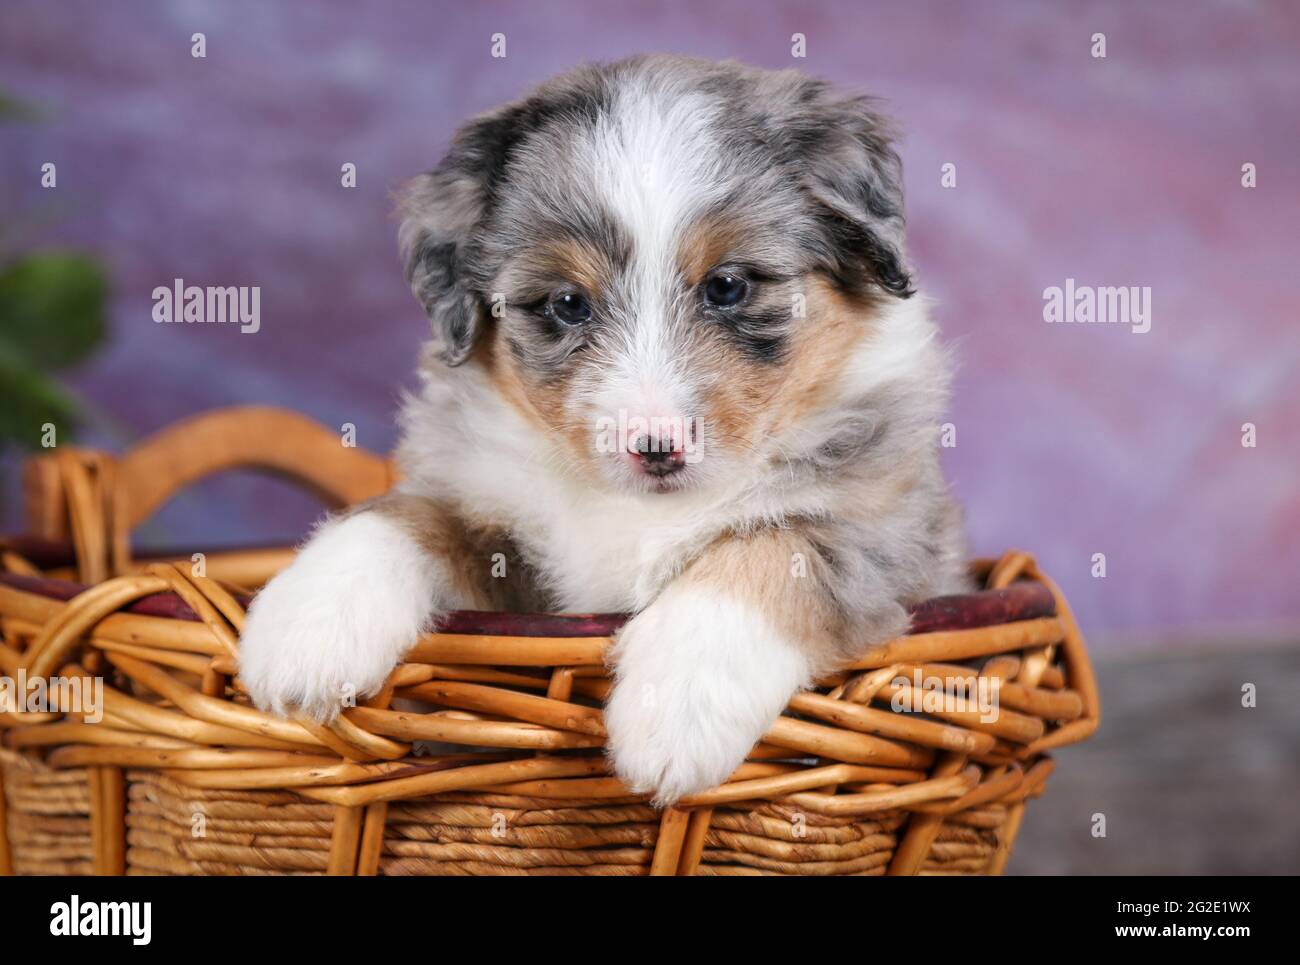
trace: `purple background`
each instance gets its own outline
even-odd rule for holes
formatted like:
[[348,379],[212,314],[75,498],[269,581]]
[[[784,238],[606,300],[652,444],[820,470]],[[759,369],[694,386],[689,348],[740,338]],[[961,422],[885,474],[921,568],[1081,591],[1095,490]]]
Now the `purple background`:
[[[1295,239],[1300,217],[1300,7],[1284,3],[799,3],[773,13],[754,3],[414,3],[6,2],[0,13],[0,90],[38,105],[41,123],[0,126],[0,217],[7,246],[72,245],[100,253],[113,277],[112,344],[68,379],[96,417],[84,441],[118,448],[190,413],[239,402],[279,403],[333,425],[355,423],[360,445],[383,451],[395,441],[391,415],[426,327],[397,266],[389,194],[402,179],[434,164],[459,122],[582,60],[667,50],[803,70],[885,98],[904,128],[911,252],[962,363],[953,410],[959,443],[947,458],[976,552],[1029,548],[1061,583],[1102,648],[1213,636],[1237,640],[1282,633],[1300,624],[1300,500],[1296,485],[1300,448],[1300,285]],[[154,543],[294,540],[317,510],[283,484],[234,474],[185,492],[141,533]],[[262,332],[243,336],[232,326],[158,326],[150,320],[150,290],[179,276],[191,284],[262,286]],[[1080,284],[1151,286],[1155,320],[1145,336],[1120,327],[1046,325],[1042,290],[1073,276]],[[17,526],[13,457],[5,460],[5,531]],[[58,164],[58,189],[42,190],[38,170],[46,160]],[[358,165],[358,188],[340,187],[340,164]],[[791,33],[807,34],[807,59],[790,58]],[[1107,554],[1108,579],[1090,578],[1091,555]],[[1093,32],[1107,34],[1107,59],[1089,56]],[[189,56],[194,31],[207,34],[207,59]],[[957,164],[957,188],[940,187],[940,165]],[[1259,187],[1240,186],[1242,163],[1257,164]],[[490,57],[491,34],[507,35],[507,58]],[[1258,448],[1239,444],[1245,421],[1258,426]]]

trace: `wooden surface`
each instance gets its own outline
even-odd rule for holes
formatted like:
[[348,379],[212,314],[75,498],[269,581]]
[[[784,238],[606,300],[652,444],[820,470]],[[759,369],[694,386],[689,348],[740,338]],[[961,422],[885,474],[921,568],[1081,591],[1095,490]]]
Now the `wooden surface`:
[[[1106,710],[1099,728],[1089,741],[1059,750],[1049,792],[1026,807],[1020,835],[1006,871],[1011,874],[1259,875],[1300,874],[1300,685],[1300,645],[1244,648],[1228,638],[1216,650],[1154,657],[1095,659],[1095,669]],[[1247,681],[1257,685],[1258,706],[1250,710],[1241,706],[1241,687]],[[1095,839],[1090,832],[1094,813],[1107,816],[1107,837]]]

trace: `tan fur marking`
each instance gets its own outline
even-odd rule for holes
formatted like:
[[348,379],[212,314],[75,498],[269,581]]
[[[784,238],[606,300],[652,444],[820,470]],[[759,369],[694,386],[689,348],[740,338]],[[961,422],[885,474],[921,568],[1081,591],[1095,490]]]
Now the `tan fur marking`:
[[729,535],[718,540],[686,569],[678,580],[712,595],[723,595],[740,600],[761,613],[776,630],[807,653],[819,674],[833,669],[840,659],[845,620],[826,589],[827,564],[811,540],[797,530],[764,529],[753,533]]
[[426,553],[446,564],[454,586],[475,608],[498,610],[538,610],[547,608],[535,587],[535,575],[521,558],[514,543],[501,527],[485,522],[476,522],[459,515],[447,504],[431,498],[393,492],[353,508],[352,512],[375,511],[396,522],[415,539]]
[[563,454],[589,467],[592,459],[590,436],[591,426],[569,423],[566,404],[571,390],[571,379],[569,375],[530,385],[523,380],[518,361],[510,350],[502,330],[498,328],[479,356],[495,389],[510,405],[541,432],[558,432],[568,445]]
[[709,401],[708,413],[724,444],[731,438],[753,446],[762,436],[784,430],[825,405],[829,395],[857,345],[871,335],[871,305],[847,299],[819,276],[809,276],[805,289],[807,317],[794,320],[789,357],[774,367],[736,358],[732,353],[711,363],[727,377],[717,379],[717,387]]
[[791,348],[791,356],[786,364],[787,374],[774,399],[775,430],[797,422],[826,404],[827,398],[857,346],[871,335],[871,306],[850,300],[819,275],[809,279],[807,295],[807,318],[796,328]]
[[579,286],[589,295],[597,298],[614,271],[604,254],[584,243],[573,239],[559,238],[540,248],[531,257],[535,258],[537,266],[549,271]]
[[677,261],[686,282],[691,288],[701,284],[709,272],[733,254],[740,246],[744,238],[744,228],[738,221],[718,216],[709,216],[696,221],[687,231],[679,244]]

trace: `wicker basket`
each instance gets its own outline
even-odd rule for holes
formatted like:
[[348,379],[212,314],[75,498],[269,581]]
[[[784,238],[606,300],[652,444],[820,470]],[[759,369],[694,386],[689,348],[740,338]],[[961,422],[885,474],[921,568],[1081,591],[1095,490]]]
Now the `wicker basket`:
[[[800,694],[728,783],[660,812],[620,785],[604,760],[600,702],[609,685],[602,658],[621,617],[456,613],[420,641],[380,694],[327,726],[275,718],[251,707],[238,679],[238,641],[249,593],[292,557],[289,550],[206,554],[202,576],[189,558],[132,560],[128,534],[178,489],[206,474],[252,466],[294,478],[335,506],[374,496],[392,484],[391,466],[379,456],[340,446],[336,435],[297,415],[261,408],[225,410],[180,423],[119,458],[70,449],[31,461],[26,476],[31,536],[5,541],[0,576],[0,668],[6,677],[105,685],[99,712],[67,701],[57,711],[12,707],[0,711],[0,872],[24,874],[828,874],[998,874],[1005,865],[1027,799],[1041,793],[1054,764],[1047,751],[1088,737],[1098,724],[1098,697],[1082,638],[1060,593],[1023,552],[972,565],[988,589],[916,607],[911,635],[874,648],[811,692]],[[997,686],[997,714],[960,699],[900,712],[898,701],[925,696],[916,675],[965,687]],[[462,753],[426,753],[421,741],[461,746]],[[426,712],[393,709],[396,697],[423,702]]]

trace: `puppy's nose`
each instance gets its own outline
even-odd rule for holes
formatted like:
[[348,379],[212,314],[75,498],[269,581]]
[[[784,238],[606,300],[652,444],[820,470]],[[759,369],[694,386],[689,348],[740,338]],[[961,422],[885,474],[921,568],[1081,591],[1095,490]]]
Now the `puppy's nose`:
[[629,444],[629,452],[636,457],[642,470],[653,476],[664,476],[677,472],[685,466],[685,455],[684,448],[676,446],[672,440],[657,438],[647,435],[640,435]]

